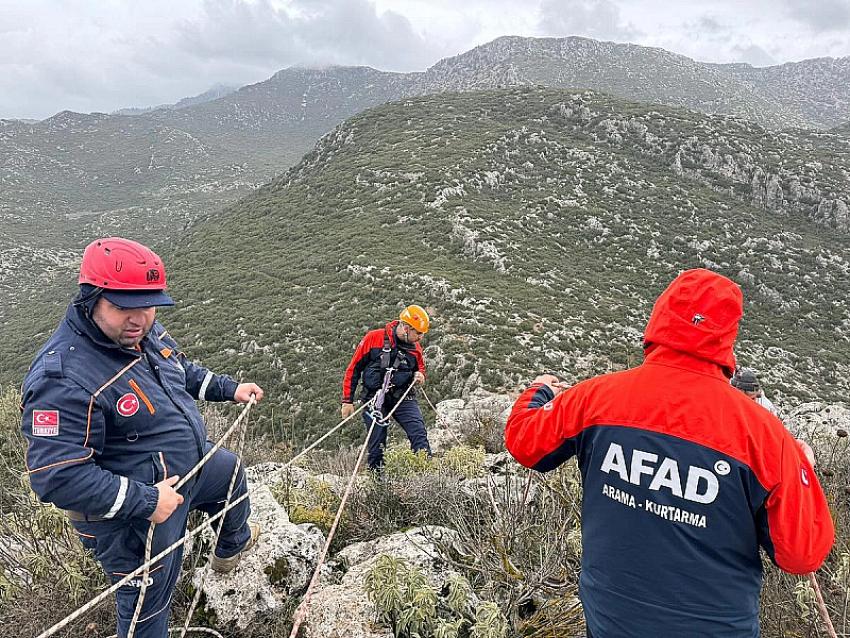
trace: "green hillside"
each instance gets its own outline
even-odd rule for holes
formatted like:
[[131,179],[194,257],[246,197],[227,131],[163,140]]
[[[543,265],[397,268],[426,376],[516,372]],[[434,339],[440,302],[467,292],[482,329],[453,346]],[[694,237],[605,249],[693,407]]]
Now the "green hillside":
[[[761,69],[744,64],[718,65],[704,63],[660,49],[581,38],[533,38],[506,36],[439,62],[423,72],[391,73],[364,67],[288,68],[261,82],[218,96],[217,91],[142,112],[81,114],[64,111],[41,122],[0,120],[0,297],[0,323],[18,306],[73,270],[78,253],[93,235],[128,234],[156,246],[292,167],[325,134],[347,118],[383,103],[426,94],[523,86],[543,86],[562,89],[585,87],[627,99],[740,117],[773,130],[791,127],[829,128],[850,118],[850,58],[823,58]],[[821,217],[838,218],[838,226],[848,226],[847,206],[792,174],[771,183],[772,174],[764,174],[765,207],[780,212],[801,199]],[[708,158],[733,180],[739,172],[720,155]],[[784,134],[775,133],[779,158],[783,158]],[[810,166],[803,172],[818,183],[818,167]]]
[[[798,400],[843,400],[850,386],[846,298],[850,292],[846,240],[838,217],[800,197],[783,199],[782,213],[766,209],[772,179],[790,192],[793,183],[846,201],[844,137],[806,134],[769,135],[753,124],[681,110],[642,105],[588,92],[519,88],[418,98],[374,108],[343,123],[287,174],[171,243],[167,262],[178,307],[160,315],[188,353],[215,368],[261,381],[267,386],[276,417],[305,437],[336,422],[341,374],[362,333],[394,317],[404,304],[418,302],[431,310],[434,325],[426,343],[431,398],[453,397],[480,384],[490,389],[512,389],[543,368],[575,379],[639,361],[642,332],[654,298],[682,268],[709,267],[733,278],[743,286],[747,304],[739,357],[760,370],[771,392]],[[15,317],[2,341],[8,383],[27,362],[37,342]]]

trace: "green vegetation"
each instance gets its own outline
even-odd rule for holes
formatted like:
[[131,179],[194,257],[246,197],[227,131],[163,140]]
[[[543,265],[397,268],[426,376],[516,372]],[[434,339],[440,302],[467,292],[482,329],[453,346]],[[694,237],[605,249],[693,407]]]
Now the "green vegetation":
[[392,628],[395,637],[404,638],[508,638],[510,629],[507,620],[496,604],[489,602],[482,603],[472,615],[470,606],[471,587],[466,578],[457,574],[448,577],[442,590],[438,593],[420,569],[399,558],[381,555],[367,575],[364,585],[366,592],[378,610],[379,620]]
[[[279,411],[291,414],[297,433],[307,439],[336,421],[342,372],[361,334],[393,318],[407,302],[420,302],[433,314],[433,327],[425,342],[430,394],[452,397],[478,384],[491,389],[514,389],[538,370],[551,369],[573,379],[640,361],[640,337],[653,300],[681,268],[711,267],[741,282],[748,304],[738,351],[741,361],[762,371],[768,389],[799,400],[842,398],[850,388],[849,343],[841,328],[850,317],[841,301],[850,291],[843,238],[799,214],[780,216],[749,204],[749,194],[724,187],[712,168],[682,176],[670,168],[682,142],[694,138],[710,147],[723,141],[739,155],[770,157],[781,148],[756,127],[681,111],[655,109],[594,94],[532,88],[419,98],[375,109],[352,119],[322,140],[313,152],[286,175],[190,233],[170,259],[174,293],[181,303],[162,316],[185,350],[214,368],[261,380]],[[841,171],[803,143],[783,146],[783,165],[821,161],[823,178]],[[636,133],[614,136],[619,128]]]
[[[791,401],[842,399],[850,388],[850,314],[842,300],[850,294],[843,222],[823,201],[846,199],[846,141],[837,136],[795,132],[769,136],[755,125],[678,110],[646,106],[587,92],[525,88],[416,98],[374,109],[343,123],[287,174],[172,242],[166,254],[176,307],[160,316],[188,354],[219,370],[261,382],[270,399],[260,410],[263,428],[271,430],[269,407],[300,443],[336,422],[342,374],[355,344],[367,330],[384,324],[409,302],[423,303],[433,315],[433,329],[425,339],[429,391],[436,399],[455,396],[478,385],[495,390],[512,390],[545,368],[574,380],[641,361],[641,333],[656,295],[684,267],[710,267],[742,283],[747,303],[738,352],[741,362],[758,369],[771,395]],[[33,301],[25,314],[9,318],[1,339],[5,382],[14,386],[57,315],[57,305]],[[780,207],[774,192],[771,174],[787,194]]]

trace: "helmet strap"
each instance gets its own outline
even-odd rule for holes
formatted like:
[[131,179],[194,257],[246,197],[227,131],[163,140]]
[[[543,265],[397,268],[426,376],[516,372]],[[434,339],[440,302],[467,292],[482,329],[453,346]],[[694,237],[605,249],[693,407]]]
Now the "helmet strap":
[[88,302],[89,302],[97,297],[102,293],[104,289],[100,287],[94,287],[84,295],[79,296],[73,300],[73,306],[87,306]]

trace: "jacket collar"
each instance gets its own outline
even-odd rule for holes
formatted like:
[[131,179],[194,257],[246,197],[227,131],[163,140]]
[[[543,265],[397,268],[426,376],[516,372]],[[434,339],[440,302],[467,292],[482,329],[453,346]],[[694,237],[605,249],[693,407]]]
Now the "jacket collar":
[[385,329],[385,334],[389,337],[391,348],[395,348],[403,350],[415,350],[415,344],[411,344],[400,341],[397,337],[396,333],[396,329],[400,322],[399,320],[394,320],[386,324]]
[[[115,351],[119,351],[137,357],[142,354],[138,351],[122,347],[107,337],[88,315],[83,307],[70,303],[67,309],[65,319],[73,330],[77,333],[87,338],[100,348],[109,349]],[[147,339],[148,335],[144,337]]]

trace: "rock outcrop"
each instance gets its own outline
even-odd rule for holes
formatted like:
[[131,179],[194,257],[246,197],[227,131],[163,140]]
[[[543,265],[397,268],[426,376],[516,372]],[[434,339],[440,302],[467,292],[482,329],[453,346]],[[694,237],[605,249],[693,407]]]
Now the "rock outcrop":
[[425,575],[431,585],[440,590],[452,573],[442,556],[437,543],[451,542],[456,535],[455,531],[442,527],[430,526],[397,533],[379,539],[352,544],[339,552],[329,565],[336,573],[345,572],[340,576],[327,575],[310,600],[305,626],[307,638],[375,638],[393,635],[390,630],[377,624],[377,610],[370,600],[364,588],[365,578],[380,556],[385,555],[403,559],[410,565],[418,567]]
[[[214,611],[221,627],[232,623],[239,628],[245,628],[259,615],[277,610],[293,596],[301,595],[305,590],[314,570],[325,539],[321,531],[313,525],[293,525],[285,510],[275,499],[267,486],[255,487],[251,497],[252,517],[262,525],[262,533],[256,546],[245,554],[236,569],[231,573],[207,578],[203,586],[207,610]],[[200,569],[193,575],[193,583],[197,586],[200,581]]]

